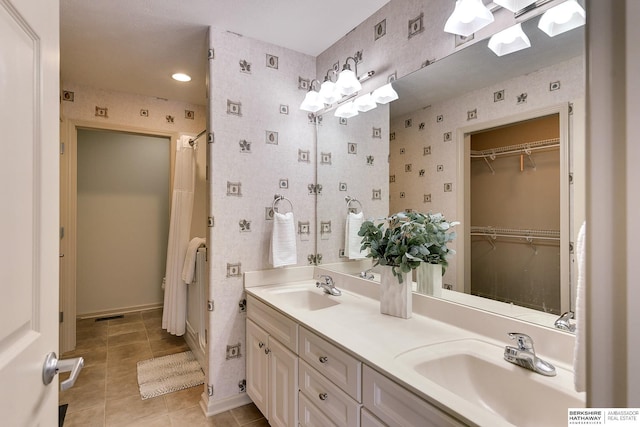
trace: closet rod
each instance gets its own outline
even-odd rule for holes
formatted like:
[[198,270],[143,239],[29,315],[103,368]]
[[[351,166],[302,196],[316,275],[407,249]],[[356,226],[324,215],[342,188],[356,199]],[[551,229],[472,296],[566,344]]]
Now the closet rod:
[[473,236],[481,236],[495,238],[499,237],[504,238],[518,238],[527,240],[531,239],[546,240],[554,241],[558,241],[561,239],[558,237],[550,237],[530,235],[523,235],[509,234],[495,233],[475,232],[471,232],[470,235]]
[[499,155],[520,154],[544,149],[560,147],[559,138],[537,141],[528,143],[499,147],[483,150],[470,150],[470,158],[484,158],[488,157],[492,160],[495,160],[495,157]]

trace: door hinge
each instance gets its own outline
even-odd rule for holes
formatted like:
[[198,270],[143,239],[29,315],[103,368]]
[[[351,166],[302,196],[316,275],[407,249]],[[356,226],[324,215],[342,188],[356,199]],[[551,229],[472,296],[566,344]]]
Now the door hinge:
[[65,144],[66,143],[62,142],[60,144],[60,154],[63,155],[64,155],[65,149]]
[[64,237],[65,233],[65,229],[64,227],[60,227],[60,239],[61,241]]
[[207,141],[209,143],[214,143],[215,141],[215,135],[213,131],[209,133],[208,132]]
[[63,323],[64,319],[64,314],[63,312],[59,312],[59,323]]
[[213,48],[209,48],[211,49],[208,49],[208,59],[214,59],[215,55],[214,49]]
[[214,301],[212,300],[208,300],[207,303],[207,310],[210,311],[214,311]]
[[212,216],[210,217],[208,217],[207,222],[207,226],[210,227],[214,227],[214,217]]

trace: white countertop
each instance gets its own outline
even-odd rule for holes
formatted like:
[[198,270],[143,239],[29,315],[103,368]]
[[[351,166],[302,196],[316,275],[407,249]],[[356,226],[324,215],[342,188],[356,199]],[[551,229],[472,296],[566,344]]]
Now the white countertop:
[[[507,337],[502,341],[420,314],[424,307],[414,304],[414,314],[409,320],[380,314],[379,302],[376,298],[378,291],[375,283],[338,273],[332,272],[336,286],[344,292],[338,297],[326,295],[315,286],[314,273],[309,278],[262,286],[255,286],[259,280],[252,276],[246,289],[247,293],[285,314],[298,323],[337,345],[372,367],[466,424],[486,426],[511,426],[504,419],[478,406],[467,402],[446,389],[421,377],[411,368],[397,361],[396,356],[411,349],[443,342],[470,338],[484,341],[496,345],[495,360],[502,360],[504,347],[509,341]],[[314,311],[303,309],[284,303],[281,294],[273,292],[274,288],[282,289],[286,287],[307,287],[311,291],[340,302],[333,306]],[[542,356],[554,364],[558,370],[557,377],[544,377],[544,381],[553,382],[555,386],[568,390],[573,388],[571,367],[562,361]],[[297,275],[288,275],[290,279],[299,279],[305,276],[300,269]],[[278,283],[274,276],[265,282]],[[511,332],[508,327],[513,325],[505,325],[504,331]],[[414,298],[430,298],[415,295]]]

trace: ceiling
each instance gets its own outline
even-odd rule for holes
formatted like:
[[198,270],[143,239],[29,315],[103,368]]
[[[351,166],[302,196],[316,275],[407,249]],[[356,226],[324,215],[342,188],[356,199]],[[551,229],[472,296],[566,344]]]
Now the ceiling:
[[[202,105],[206,104],[205,87],[206,55],[207,49],[206,34],[209,26],[236,33],[313,56],[317,56],[383,6],[390,0],[323,0],[321,4],[310,0],[153,0],[60,0],[61,77],[63,84],[68,82],[116,91],[152,96]],[[192,81],[187,83],[176,82],[169,76],[178,71],[192,75]]]

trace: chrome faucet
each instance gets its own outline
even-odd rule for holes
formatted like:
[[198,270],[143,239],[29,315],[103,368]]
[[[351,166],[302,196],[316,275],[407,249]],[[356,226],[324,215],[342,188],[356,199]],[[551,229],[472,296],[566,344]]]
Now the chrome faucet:
[[559,329],[564,330],[571,332],[575,332],[576,325],[570,323],[570,319],[574,319],[574,312],[569,311],[564,313],[555,321],[554,326]]
[[316,282],[316,287],[323,289],[325,293],[335,296],[341,296],[341,291],[335,287],[332,277],[328,275],[319,275],[318,277],[321,281]]
[[372,272],[373,268],[369,268],[369,269],[363,271],[359,273],[359,277],[362,278],[370,280],[374,280],[374,276]]
[[555,376],[556,372],[555,367],[551,364],[537,357],[534,350],[533,341],[528,335],[520,333],[508,333],[509,337],[517,342],[517,347],[510,346],[506,346],[504,352],[504,359],[509,362],[546,376]]

